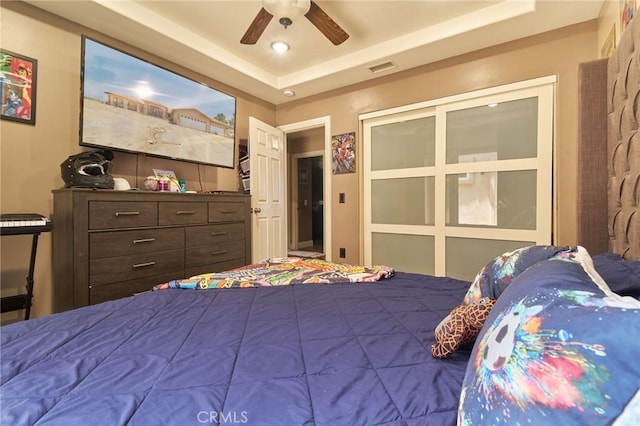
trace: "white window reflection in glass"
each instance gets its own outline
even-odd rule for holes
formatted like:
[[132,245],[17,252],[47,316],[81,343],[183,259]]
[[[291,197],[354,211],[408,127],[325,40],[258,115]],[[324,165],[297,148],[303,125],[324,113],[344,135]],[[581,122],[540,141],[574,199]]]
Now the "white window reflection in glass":
[[[464,225],[474,225],[497,226],[497,172],[476,172],[458,176],[458,223]],[[490,161],[497,160],[497,152],[489,152],[487,153],[481,153],[460,155],[458,161],[461,163],[469,162]]]
[[[496,185],[485,184],[479,194],[467,195],[466,201],[460,201],[461,191],[464,193],[467,188],[466,184],[461,184],[460,179],[464,181],[469,179],[467,174],[453,174],[447,175],[446,222],[448,226],[489,226],[505,229],[513,229],[532,230],[536,229],[536,213],[537,209],[536,192],[537,170],[516,170],[509,171],[474,173],[473,178],[474,183],[481,176],[491,176],[489,180],[494,180]],[[488,217],[489,213],[485,213],[483,218],[469,217],[481,210],[478,206],[484,204],[484,212],[489,211],[497,216],[492,225],[480,224]],[[489,188],[496,193],[495,202]],[[467,210],[463,213],[459,214],[460,209]],[[461,222],[462,218],[467,222]]]

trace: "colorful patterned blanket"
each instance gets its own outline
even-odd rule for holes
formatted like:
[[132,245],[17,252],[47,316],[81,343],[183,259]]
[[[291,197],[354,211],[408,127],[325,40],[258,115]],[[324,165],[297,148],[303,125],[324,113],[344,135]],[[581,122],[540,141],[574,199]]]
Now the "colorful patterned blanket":
[[371,282],[392,277],[395,273],[394,269],[384,266],[362,266],[334,263],[318,259],[309,259],[294,257],[286,257],[284,258],[270,258],[260,263],[249,265],[224,272],[203,274],[184,279],[174,280],[154,286],[153,290],[172,289],[203,289],[270,286],[277,286],[306,283],[315,284],[343,282]]

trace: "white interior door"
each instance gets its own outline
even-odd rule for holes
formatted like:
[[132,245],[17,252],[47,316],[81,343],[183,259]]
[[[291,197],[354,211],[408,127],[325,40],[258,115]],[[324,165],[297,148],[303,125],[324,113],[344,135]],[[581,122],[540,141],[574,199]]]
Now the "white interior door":
[[280,130],[258,120],[253,117],[249,117],[249,143],[251,208],[252,214],[252,262],[254,263],[269,257],[284,257],[287,253],[286,225],[285,162],[284,133]]

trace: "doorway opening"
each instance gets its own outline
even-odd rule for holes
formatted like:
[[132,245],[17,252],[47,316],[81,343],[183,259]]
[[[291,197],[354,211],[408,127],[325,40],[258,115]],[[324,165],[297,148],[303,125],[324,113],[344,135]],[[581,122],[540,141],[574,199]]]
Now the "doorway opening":
[[291,241],[289,255],[294,256],[319,258],[324,257],[324,159],[322,150],[291,155],[290,165],[291,195]]
[[[316,257],[332,261],[332,252],[331,231],[332,227],[331,212],[331,132],[330,117],[326,116],[278,127],[285,135],[287,158],[286,176],[287,230],[288,251],[290,256],[298,256],[300,250],[307,257]],[[300,181],[307,182],[309,192],[304,195],[298,193]],[[299,223],[305,220],[309,223],[306,228],[307,236],[299,234],[301,230]],[[306,168],[306,173],[299,173],[299,159],[301,168]],[[298,214],[298,210],[302,210],[302,215]],[[305,213],[307,219],[302,218]]]
[[289,187],[289,256],[320,258],[325,258],[325,215],[324,136],[324,128],[315,128],[299,132],[287,134],[287,144],[289,156],[289,171],[288,175]]

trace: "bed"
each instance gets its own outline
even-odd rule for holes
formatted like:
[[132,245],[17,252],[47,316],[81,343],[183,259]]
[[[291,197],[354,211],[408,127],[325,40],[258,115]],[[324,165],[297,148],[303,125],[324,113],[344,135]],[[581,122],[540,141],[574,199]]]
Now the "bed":
[[[296,273],[298,281],[264,283],[266,279],[301,261],[277,259],[231,272],[229,276],[209,275],[167,284],[147,293],[1,327],[0,414],[1,424],[120,425],[178,424],[325,425],[631,424],[640,418],[640,364],[634,361],[640,351],[640,174],[640,48],[640,23],[631,21],[613,58],[580,65],[579,200],[578,247],[529,246],[498,256],[481,269],[473,282],[380,269],[349,270],[346,279],[334,279],[340,272],[320,260],[303,262],[304,269],[314,262],[323,273]],[[271,267],[258,285],[246,277]]]

